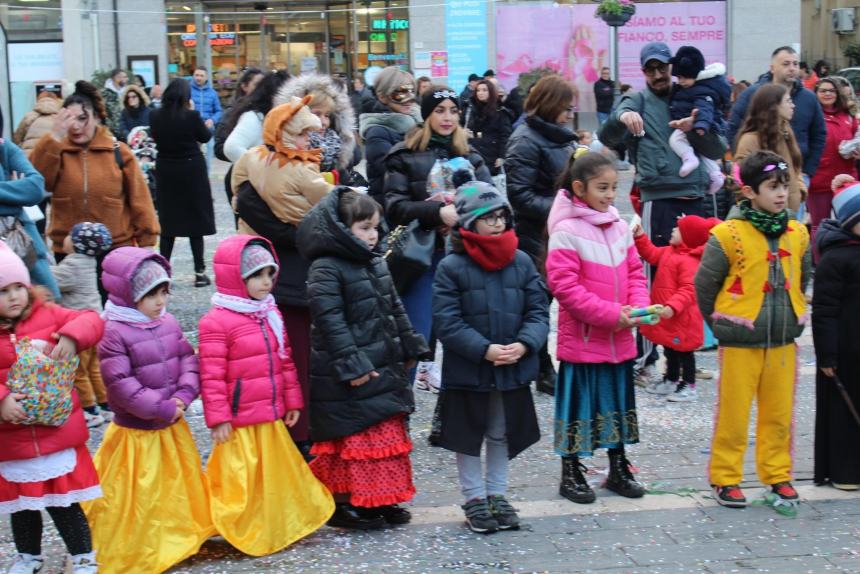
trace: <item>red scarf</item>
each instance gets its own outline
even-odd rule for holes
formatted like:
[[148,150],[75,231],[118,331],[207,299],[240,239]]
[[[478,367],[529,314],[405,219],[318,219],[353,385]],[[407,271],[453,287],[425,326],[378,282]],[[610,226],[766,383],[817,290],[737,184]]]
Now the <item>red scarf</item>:
[[510,229],[499,235],[493,236],[485,236],[463,229],[459,229],[464,247],[469,256],[487,271],[497,271],[502,269],[513,261],[518,245],[518,239],[514,231]]

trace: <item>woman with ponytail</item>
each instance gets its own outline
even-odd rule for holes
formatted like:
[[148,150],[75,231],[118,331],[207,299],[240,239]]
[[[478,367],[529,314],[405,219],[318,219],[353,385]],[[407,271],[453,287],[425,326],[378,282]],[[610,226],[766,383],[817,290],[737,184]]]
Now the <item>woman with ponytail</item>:
[[[97,88],[87,81],[76,81],[74,93],[67,97],[62,108],[55,118],[52,131],[41,138],[31,153],[30,160],[45,179],[45,189],[53,194],[48,227],[48,233],[58,262],[66,255],[61,251],[64,240],[74,224],[83,221],[101,222],[108,228],[113,239],[113,248],[131,245],[146,247],[155,245],[160,229],[146,181],[129,147],[125,144],[116,140],[105,126],[106,108]],[[101,269],[102,255],[98,260],[98,273]],[[106,296],[99,282],[103,300]]]

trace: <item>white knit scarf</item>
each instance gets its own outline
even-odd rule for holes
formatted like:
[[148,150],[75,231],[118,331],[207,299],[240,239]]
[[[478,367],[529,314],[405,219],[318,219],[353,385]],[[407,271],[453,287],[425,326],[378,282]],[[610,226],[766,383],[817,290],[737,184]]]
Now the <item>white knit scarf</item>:
[[250,316],[256,319],[265,319],[274,333],[278,342],[278,353],[283,359],[286,355],[284,336],[284,323],[277,309],[274,298],[271,294],[262,300],[257,300],[229,295],[216,292],[211,299],[213,306],[222,308]]
[[126,323],[141,324],[145,324],[145,326],[151,326],[159,324],[166,313],[166,308],[162,310],[160,317],[157,319],[153,319],[134,308],[117,305],[108,299],[105,305],[104,311],[101,317],[105,320],[112,320]]

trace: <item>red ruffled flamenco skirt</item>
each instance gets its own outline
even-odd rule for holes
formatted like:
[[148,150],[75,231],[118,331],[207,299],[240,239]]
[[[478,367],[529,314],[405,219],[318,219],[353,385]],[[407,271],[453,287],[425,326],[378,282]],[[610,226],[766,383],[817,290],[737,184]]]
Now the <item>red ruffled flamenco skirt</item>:
[[407,502],[413,498],[415,491],[409,454],[412,450],[412,444],[406,429],[405,415],[397,415],[357,433],[336,440],[314,443],[311,453],[317,457],[309,464],[316,476],[334,494],[348,494],[351,505],[370,508]]

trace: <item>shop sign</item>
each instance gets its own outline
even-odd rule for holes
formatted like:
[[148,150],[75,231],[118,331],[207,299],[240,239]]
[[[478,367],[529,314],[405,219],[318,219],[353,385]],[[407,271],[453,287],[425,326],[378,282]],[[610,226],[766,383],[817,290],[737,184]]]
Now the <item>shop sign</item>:
[[397,54],[368,54],[367,57],[368,61],[388,61],[407,60],[407,53],[399,53]]
[[[237,44],[238,36],[235,31],[230,31],[230,25],[222,23],[213,23],[209,25],[209,42],[210,46],[233,46]],[[184,47],[193,47],[197,45],[196,27],[193,23],[186,25],[186,32],[180,35]]]
[[371,28],[375,30],[409,30],[409,19],[377,19],[372,21]]
[[[487,68],[488,54],[486,37],[487,17],[487,0],[448,0],[445,4],[446,44],[448,55],[448,85],[458,93],[466,85],[468,76],[472,73],[480,73]],[[532,38],[551,38],[552,36],[540,33]]]
[[369,37],[370,41],[377,42],[385,42],[390,38],[391,41],[396,41],[398,37],[398,33],[396,32],[387,33],[383,32],[370,32]]
[[442,78],[448,76],[448,55],[447,51],[431,51],[431,78]]

